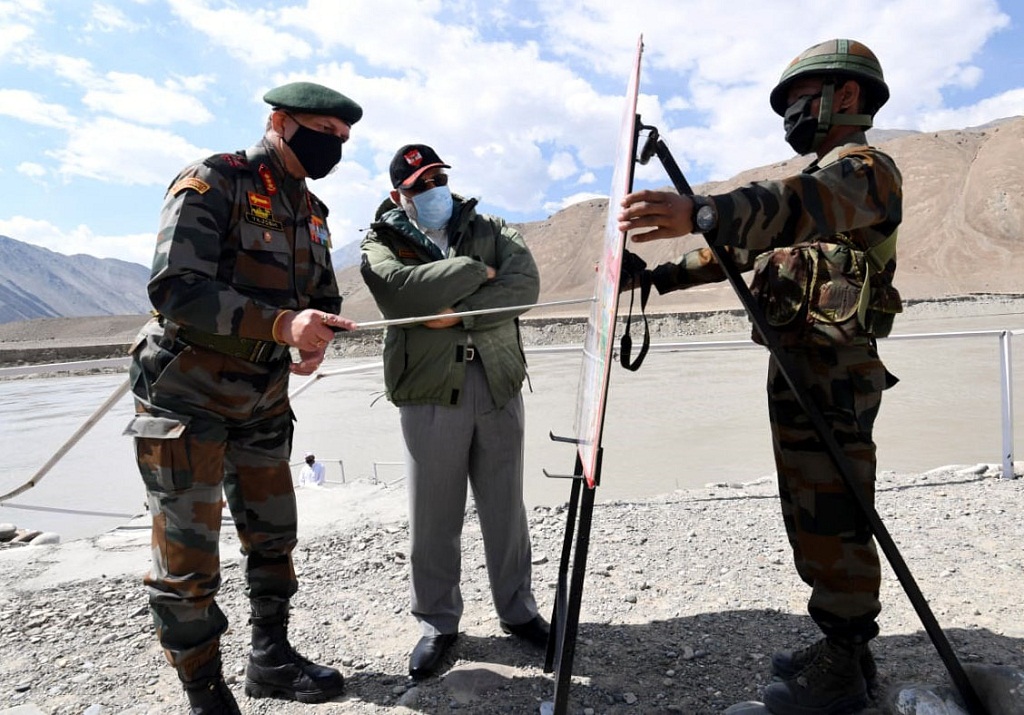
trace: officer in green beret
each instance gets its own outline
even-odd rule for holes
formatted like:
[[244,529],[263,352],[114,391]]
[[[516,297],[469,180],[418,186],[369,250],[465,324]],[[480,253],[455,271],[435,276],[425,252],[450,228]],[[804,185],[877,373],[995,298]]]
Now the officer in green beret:
[[272,107],[263,138],[247,150],[214,155],[186,167],[171,183],[165,197],[148,291],[156,316],[144,326],[132,346],[130,378],[137,412],[125,433],[132,435],[153,521],[153,562],[145,582],[160,644],[183,683],[194,715],[239,714],[234,696],[222,677],[219,641],[229,622],[215,600],[220,584],[219,537],[225,497],[241,543],[251,613],[252,639],[244,686],[246,695],[318,703],[342,694],[343,678],[337,670],[310,662],[295,652],[287,638],[289,600],[298,588],[291,553],[296,544],[296,504],[289,464],[294,422],[288,398],[289,374],[307,375],[317,370],[336,331],[353,329],[355,324],[339,315],[342,302],[333,269],[327,207],[307,188],[306,180],[325,177],[341,159],[343,145],[363,111],[357,103],[330,88],[310,82],[295,82],[268,91],[263,98]]
[[[689,197],[670,192],[641,191],[625,196],[618,226],[639,243],[698,232],[731,254],[740,270],[754,269],[751,290],[768,323],[774,327],[794,373],[791,378],[812,394],[851,466],[861,492],[873,501],[876,471],[876,448],[872,434],[883,391],[897,383],[879,358],[876,339],[888,335],[902,302],[893,284],[896,267],[896,235],[902,219],[902,177],[893,159],[868,143],[865,132],[890,95],[878,58],[864,43],[842,38],[818,43],[791,60],[770,95],[770,106],[783,120],[786,140],[799,155],[814,154],[815,160],[800,173],[780,180],[756,182],[727,193]],[[807,611],[824,636],[806,647],[776,652],[770,661],[775,681],[763,691],[765,706],[776,715],[838,715],[864,709],[877,685],[877,667],[868,644],[878,633],[880,564],[871,528],[774,358],[768,363],[768,408],[783,519],[798,575],[810,588]],[[677,261],[637,271],[626,283],[649,281],[662,293],[726,279],[709,247],[688,251]]]

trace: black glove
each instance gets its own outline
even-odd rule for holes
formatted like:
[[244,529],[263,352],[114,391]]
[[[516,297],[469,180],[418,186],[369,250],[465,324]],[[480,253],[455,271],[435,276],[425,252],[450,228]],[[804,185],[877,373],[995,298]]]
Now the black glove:
[[651,271],[646,268],[646,262],[636,254],[624,249],[622,257],[622,262],[620,271],[619,290],[620,293],[651,283]]

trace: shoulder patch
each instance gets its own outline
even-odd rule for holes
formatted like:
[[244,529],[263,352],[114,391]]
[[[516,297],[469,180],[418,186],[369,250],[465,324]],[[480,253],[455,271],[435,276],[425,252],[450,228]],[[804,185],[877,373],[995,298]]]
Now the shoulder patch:
[[197,177],[187,177],[181,179],[170,187],[169,194],[176,196],[183,191],[189,189],[196,190],[199,194],[203,194],[210,189],[210,185]]

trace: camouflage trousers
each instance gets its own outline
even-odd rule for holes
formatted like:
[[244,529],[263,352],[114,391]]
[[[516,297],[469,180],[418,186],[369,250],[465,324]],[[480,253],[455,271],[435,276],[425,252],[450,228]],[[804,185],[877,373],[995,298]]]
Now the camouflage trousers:
[[298,588],[290,554],[296,543],[296,502],[289,463],[294,420],[287,398],[287,367],[243,364],[228,372],[228,363],[246,362],[178,346],[170,346],[175,355],[168,361],[154,358],[152,342],[135,354],[131,374],[137,414],[125,433],[133,435],[138,466],[145,486],[152,520],[152,567],[145,581],[158,637],[172,665],[187,669],[189,663],[200,664],[228,627],[227,618],[214,600],[221,584],[219,541],[225,497],[240,540],[248,595],[252,599],[287,600]]
[[[877,550],[867,521],[853,497],[848,494],[845,483],[773,358],[770,362],[767,382],[768,404],[783,519],[799,577],[812,588],[807,610],[826,636],[850,643],[866,642],[878,634],[880,567]],[[886,371],[873,345],[855,345],[840,347],[808,347],[787,350],[796,374],[791,377],[810,392],[850,463],[858,486],[873,505],[877,454],[871,433],[883,392],[897,380]]]

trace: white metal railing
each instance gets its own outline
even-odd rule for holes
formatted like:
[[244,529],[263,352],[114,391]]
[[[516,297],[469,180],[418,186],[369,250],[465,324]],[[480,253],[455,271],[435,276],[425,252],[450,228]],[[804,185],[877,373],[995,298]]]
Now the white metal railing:
[[[1012,336],[1024,332],[1020,330],[983,330],[971,331],[909,334],[899,334],[888,337],[885,341],[988,338],[997,337],[999,345],[1002,440],[1001,461],[1003,478],[1012,479],[1014,475],[1014,430],[1012,364]],[[28,481],[15,489],[0,496],[0,504],[36,485],[52,468],[113,406],[129,390],[126,380],[114,392],[45,463]],[[0,377],[37,373],[49,373],[105,367],[124,368],[128,363],[129,357],[103,360],[0,368]],[[747,340],[727,341],[699,341],[656,343],[650,345],[650,351],[690,351],[750,349],[765,349]],[[362,364],[337,369],[318,371],[290,392],[290,397],[295,398],[320,379],[381,368],[379,359]],[[526,354],[564,353],[579,352],[582,348],[577,345],[565,346],[534,346],[526,348]],[[374,481],[378,482],[377,465],[394,465],[390,462],[374,462]],[[342,463],[342,480],[344,483],[344,468]]]

